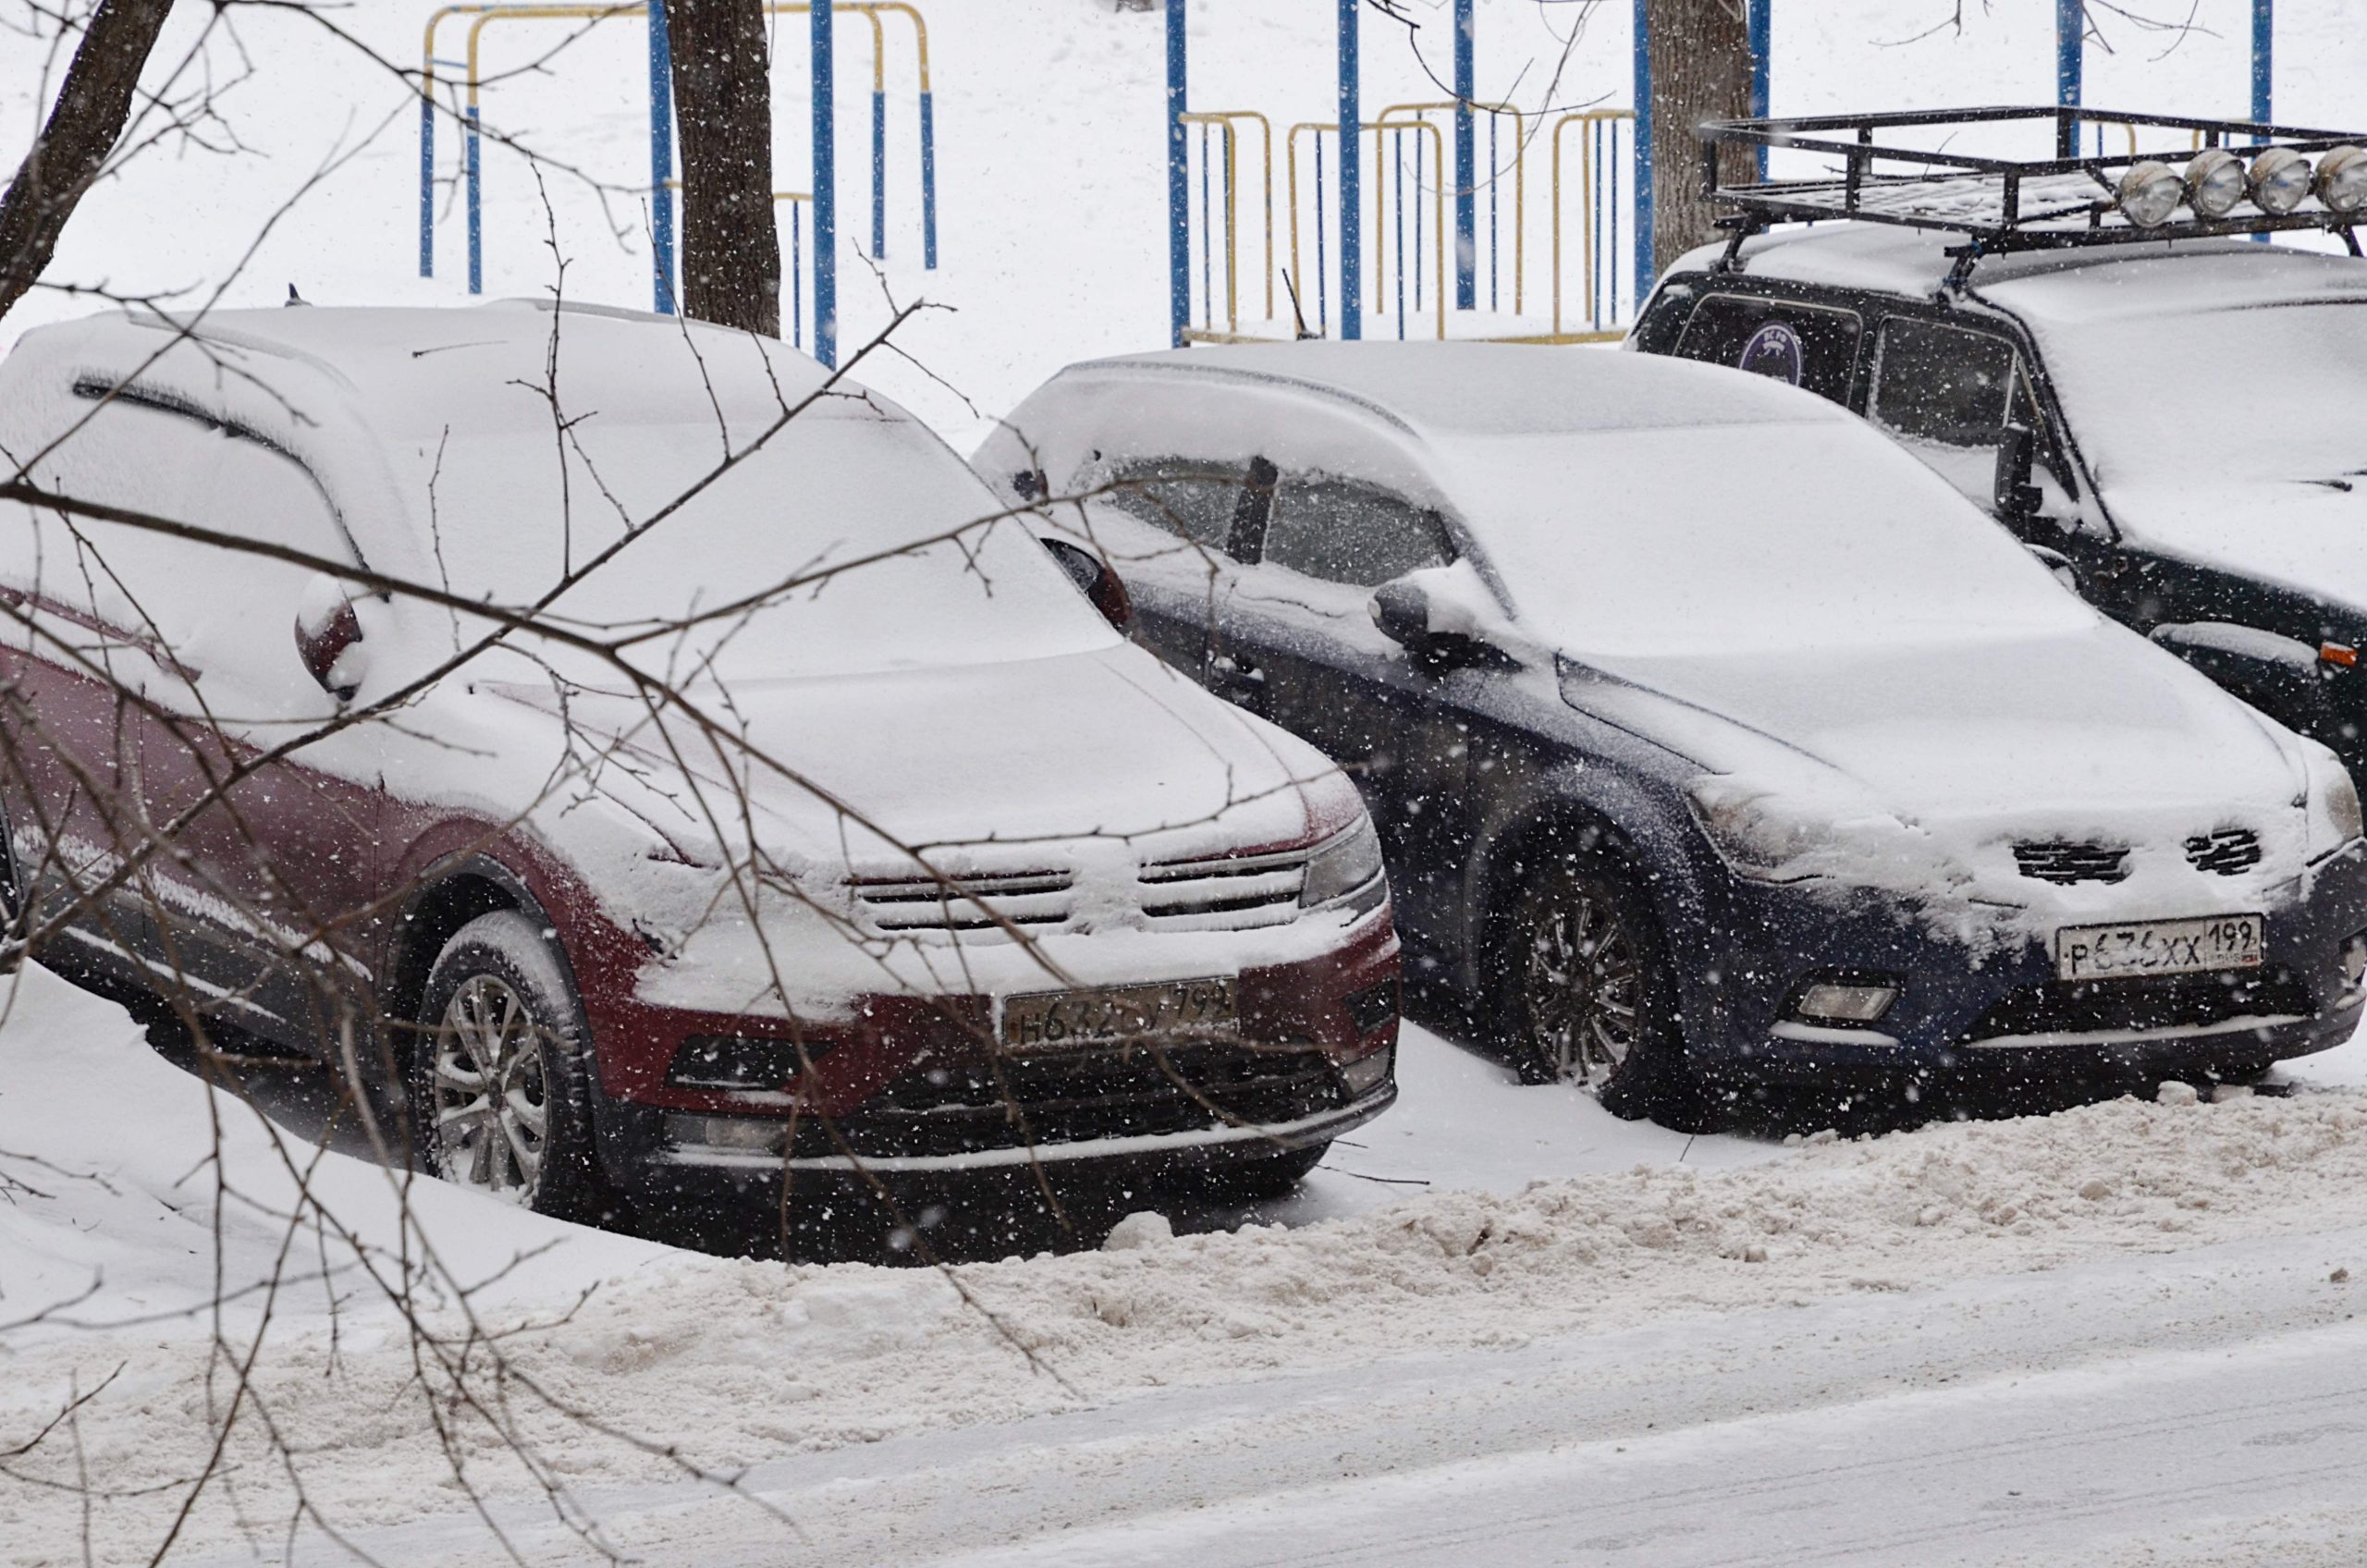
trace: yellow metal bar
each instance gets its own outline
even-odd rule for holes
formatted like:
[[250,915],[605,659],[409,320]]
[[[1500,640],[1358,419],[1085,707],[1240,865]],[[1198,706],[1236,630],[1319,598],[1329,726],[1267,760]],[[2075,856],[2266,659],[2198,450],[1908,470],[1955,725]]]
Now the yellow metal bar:
[[[1473,101],[1469,106],[1476,112],[1511,116],[1515,119],[1515,315],[1522,313],[1525,307],[1525,216],[1526,213],[1525,165],[1528,114],[1513,104]],[[1416,123],[1429,123],[1424,116],[1430,113],[1451,112],[1461,105],[1454,100],[1394,104],[1383,108],[1376,117],[1376,124],[1387,124],[1399,116],[1412,116]],[[1491,184],[1498,176],[1492,168],[1488,177]]]
[[1179,116],[1184,123],[1225,126],[1228,139],[1228,160],[1234,155],[1233,122],[1240,120],[1255,121],[1260,130],[1263,168],[1265,282],[1265,307],[1267,319],[1275,319],[1275,238],[1273,210],[1272,128],[1269,117],[1257,111],[1236,110],[1195,112]]
[[480,82],[480,40],[484,29],[494,21],[507,19],[576,19],[595,21],[624,15],[646,16],[646,6],[632,5],[590,6],[537,5],[485,6],[469,31],[466,55],[467,88],[466,107],[478,107]]
[[[1552,300],[1553,333],[1559,335],[1563,332],[1562,245],[1563,225],[1562,168],[1563,133],[1569,125],[1635,119],[1632,110],[1591,110],[1564,114],[1555,120],[1551,132],[1551,156]],[[1582,164],[1582,279],[1588,293],[1589,324],[1594,325],[1593,310],[1594,289],[1592,251],[1593,214],[1591,205],[1592,166],[1590,162]]]

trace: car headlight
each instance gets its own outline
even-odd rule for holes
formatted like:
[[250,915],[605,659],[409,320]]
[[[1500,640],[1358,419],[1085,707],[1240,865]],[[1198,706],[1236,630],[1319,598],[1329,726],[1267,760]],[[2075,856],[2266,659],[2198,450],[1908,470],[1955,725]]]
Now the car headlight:
[[2295,211],[2311,193],[2315,175],[2308,159],[2288,148],[2272,147],[2262,153],[2253,162],[2249,172],[2253,202],[2263,212],[2275,215],[2286,215]]
[[2312,864],[2362,837],[2362,808],[2355,785],[2339,759],[2323,745],[2305,741],[2307,752],[2308,790],[2305,804],[2308,828],[2307,857]]
[[1797,862],[1834,843],[1830,815],[1780,796],[1738,789],[1733,780],[1718,775],[1696,780],[1687,792],[1694,816],[1722,860],[1736,874],[1758,880],[1782,880],[1800,874],[1792,870]]
[[2186,197],[2196,214],[2212,220],[2225,217],[2246,197],[2250,184],[2240,159],[2224,148],[2213,148],[2199,154],[2188,163],[2186,173]]
[[2349,215],[2367,206],[2367,152],[2355,145],[2342,145],[2330,150],[2319,161],[2315,189],[2321,202],[2330,210]]
[[1385,891],[1382,854],[1370,816],[1360,815],[1355,824],[1319,845],[1308,857],[1301,898],[1302,907],[1314,908],[1364,891],[1368,899],[1357,900],[1366,908],[1377,906]]
[[2185,196],[2185,182],[2164,163],[2148,159],[2132,165],[2118,183],[2116,205],[2134,226],[2143,228],[2157,227],[2168,221]]

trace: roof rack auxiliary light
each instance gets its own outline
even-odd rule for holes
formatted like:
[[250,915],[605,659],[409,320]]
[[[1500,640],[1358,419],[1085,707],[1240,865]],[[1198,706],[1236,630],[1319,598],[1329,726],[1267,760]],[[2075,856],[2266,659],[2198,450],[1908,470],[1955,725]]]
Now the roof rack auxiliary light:
[[[2367,215],[2367,135],[2232,120],[2132,114],[2066,104],[1710,121],[1700,127],[1704,190],[1731,214],[1719,221],[1731,233],[1725,265],[1733,265],[1744,239],[1778,223],[1844,219],[1956,232],[1967,239],[1947,251],[1958,261],[1951,283],[1961,286],[1981,256],[2143,241],[2314,230],[2341,234],[2354,256],[2363,253],[2352,227]],[[1937,150],[1973,126],[1996,129],[2025,126],[2052,141],[2053,157],[2006,158]],[[1721,184],[1719,152],[1729,145],[1756,153],[1786,149],[1796,168],[1806,153],[1823,166],[1804,176]],[[2081,134],[2091,124],[2127,128],[2127,153],[2080,155]],[[1755,156],[1728,162],[1728,168],[1759,165]]]

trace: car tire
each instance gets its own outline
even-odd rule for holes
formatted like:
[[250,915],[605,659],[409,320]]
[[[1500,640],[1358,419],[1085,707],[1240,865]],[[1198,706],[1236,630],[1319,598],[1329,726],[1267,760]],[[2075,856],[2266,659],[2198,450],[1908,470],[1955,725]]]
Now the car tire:
[[558,1218],[593,1222],[607,1218],[618,1206],[597,1159],[594,1138],[589,1031],[570,984],[539,918],[504,909],[472,920],[451,937],[436,958],[424,989],[411,1068],[414,1135],[422,1166],[440,1179]]
[[1625,1120],[1651,1120],[1681,1132],[1713,1131],[1723,1122],[1717,1098],[1686,1065],[1677,1023],[1674,985],[1664,939],[1644,893],[1622,863],[1595,851],[1557,853],[1534,872],[1521,889],[1505,945],[1506,1017],[1516,1067],[1526,1084],[1574,1083],[1593,1092],[1606,1109]]

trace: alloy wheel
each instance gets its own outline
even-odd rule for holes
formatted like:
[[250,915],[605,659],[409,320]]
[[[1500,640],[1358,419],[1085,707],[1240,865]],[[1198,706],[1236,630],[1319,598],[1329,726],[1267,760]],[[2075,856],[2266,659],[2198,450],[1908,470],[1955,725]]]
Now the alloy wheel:
[[550,1082],[545,1059],[547,1032],[534,1021],[527,1000],[500,976],[480,974],[466,978],[447,1004],[434,1041],[432,1092],[439,1174],[448,1180],[525,1206],[536,1194],[548,1133]]
[[1600,1090],[1626,1061],[1637,1037],[1640,975],[1635,946],[1606,888],[1588,879],[1573,879],[1532,920],[1525,986],[1527,1009],[1536,1047],[1561,1081]]

